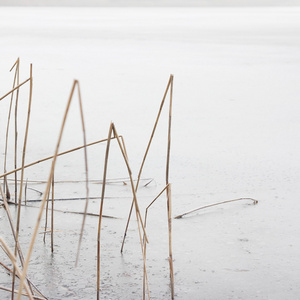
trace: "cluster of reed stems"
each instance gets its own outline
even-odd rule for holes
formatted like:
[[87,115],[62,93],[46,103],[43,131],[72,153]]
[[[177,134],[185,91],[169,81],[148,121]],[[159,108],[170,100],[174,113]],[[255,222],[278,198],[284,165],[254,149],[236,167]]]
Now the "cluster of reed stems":
[[[75,80],[72,86],[70,95],[66,107],[55,150],[53,155],[25,165],[25,159],[30,118],[33,84],[32,65],[30,65],[30,77],[21,83],[19,77],[20,62],[18,58],[11,70],[15,69],[15,75],[12,89],[2,97],[0,102],[11,95],[6,133],[4,167],[3,174],[0,173],[0,179],[3,178],[3,189],[0,184],[0,196],[7,214],[11,230],[15,243],[14,251],[11,250],[0,236],[0,246],[13,265],[11,289],[0,286],[0,289],[11,291],[11,300],[16,293],[18,300],[24,295],[31,299],[47,299],[29,279],[27,273],[31,257],[44,211],[46,210],[45,219],[44,242],[45,242],[48,223],[49,202],[51,202],[51,251],[54,252],[54,236],[55,168],[57,157],[83,149],[84,153],[85,173],[85,205],[79,239],[75,266],[77,264],[79,257],[85,223],[88,209],[89,191],[88,161],[87,148],[100,143],[106,143],[101,193],[99,214],[92,214],[98,216],[97,251],[97,300],[101,297],[100,280],[100,269],[101,229],[103,214],[106,184],[108,184],[107,174],[110,146],[112,139],[117,142],[127,170],[132,194],[132,199],[121,248],[122,254],[129,225],[134,208],[136,218],[143,262],[143,300],[147,295],[150,300],[150,289],[147,272],[146,255],[146,246],[149,241],[146,231],[146,222],[148,210],[157,199],[166,191],[166,201],[169,244],[169,258],[171,293],[171,298],[174,299],[174,277],[172,251],[172,229],[171,186],[169,179],[171,134],[173,83],[173,75],[170,76],[159,110],[139,171],[137,180],[134,180],[123,136],[118,134],[115,124],[111,122],[108,132],[108,137],[88,144],[86,140],[86,134],[82,102],[79,82]],[[166,186],[152,202],[147,206],[144,221],[139,207],[137,193],[144,165],[149,152],[168,93],[170,95],[166,168]],[[20,221],[23,194],[24,174],[25,169],[48,160],[52,160],[49,174],[40,204],[39,211],[32,235],[26,258],[24,258],[19,241]],[[70,106],[74,97],[75,91],[77,91],[80,113],[83,141],[83,145],[63,152],[59,152],[61,142]],[[17,153],[18,141],[18,105],[20,88],[29,82],[29,93],[26,125],[22,155],[21,167],[18,167]],[[13,170],[7,171],[8,139],[10,122],[13,103],[15,103],[15,131],[14,140],[15,144],[14,165]],[[15,199],[14,204],[18,206],[16,226],[10,212],[9,203],[12,203],[7,177],[14,173]],[[15,289],[17,277],[19,281],[18,291]],[[2,267],[10,270],[7,266],[1,263]],[[22,174],[18,180],[18,172]],[[27,183],[26,181],[25,190],[26,195]]]

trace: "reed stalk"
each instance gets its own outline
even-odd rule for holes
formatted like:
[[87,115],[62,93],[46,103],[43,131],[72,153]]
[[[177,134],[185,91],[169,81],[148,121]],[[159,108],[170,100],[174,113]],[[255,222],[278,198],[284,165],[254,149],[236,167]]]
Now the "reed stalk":
[[[14,91],[11,95],[9,110],[8,114],[6,130],[5,145],[4,166],[4,173],[6,173],[7,153],[8,141],[9,127],[11,115],[13,99],[14,97]],[[10,71],[16,66],[16,67],[13,84],[13,88],[15,87],[18,75],[19,59],[17,59]],[[6,195],[7,199],[10,199],[8,185],[6,175],[4,178],[4,187],[6,187]],[[14,268],[12,280],[12,290],[14,290],[15,286],[15,278],[16,272],[15,268]],[[16,160],[16,133],[15,135],[15,162]],[[15,185],[15,203],[17,203],[16,190],[16,182]],[[14,293],[11,294],[11,299],[13,300],[14,298]],[[17,247],[15,247],[15,257],[17,254]],[[19,82],[17,82],[18,86]],[[15,123],[16,125],[16,121],[15,119]],[[15,129],[16,131],[16,127],[15,125]],[[17,92],[19,91],[18,89]],[[15,110],[16,112],[16,107]]]
[[63,119],[62,125],[60,131],[58,140],[53,158],[50,172],[45,192],[43,197],[43,201],[41,203],[40,209],[37,221],[34,230],[30,244],[25,262],[23,268],[23,273],[21,279],[20,277],[19,291],[17,300],[20,300],[21,296],[21,292],[23,288],[24,282],[28,267],[33,248],[39,227],[43,212],[48,193],[49,193],[51,182],[53,175],[59,148],[61,141],[69,109],[74,92],[77,83],[76,79],[73,84],[65,112]]
[[54,250],[54,183],[55,185],[54,178],[54,171],[53,173],[51,185],[51,192],[52,196],[51,203],[51,234],[51,251],[53,254]]
[[[16,170],[17,166],[17,163],[18,153],[17,149],[18,145],[18,104],[19,94],[19,90],[18,88],[16,92],[15,111],[15,144],[14,163],[14,167]],[[17,203],[18,193],[17,179],[18,180],[17,172],[14,173],[15,185],[15,203]],[[17,85],[19,85],[19,79],[20,61],[18,57],[17,62]]]
[[248,200],[253,201],[253,203],[254,205],[258,203],[258,200],[256,200],[252,198],[237,198],[239,199],[234,199],[220,202],[208,205],[203,206],[192,210],[177,216],[176,215],[175,219],[183,218],[182,217],[197,211],[203,209],[215,206],[232,202],[244,200]]
[[[7,161],[8,140],[10,123],[12,108],[13,100],[14,96],[14,92],[12,92],[11,95],[10,103],[9,107],[7,123],[6,129],[5,144],[4,163],[4,173],[6,173]],[[7,199],[10,199],[10,195],[7,182],[6,175],[4,178],[4,187],[3,187],[5,194],[6,192]],[[14,63],[14,66],[12,67],[16,66],[15,74],[14,75],[13,86],[12,88],[14,89],[17,80],[17,76],[18,60]],[[10,72],[12,70],[11,68]]]
[[[129,177],[125,177],[123,178],[118,178],[110,179],[106,179],[106,184],[118,184],[123,183],[124,185],[124,181],[127,185],[126,181],[130,182]],[[81,183],[87,181],[85,180],[57,180],[56,179],[55,184],[68,183]],[[43,180],[28,180],[27,178],[26,182],[30,183],[43,184],[47,183],[47,181]],[[140,180],[147,181],[143,186],[144,187],[150,184],[155,179],[151,178],[145,178]],[[100,180],[95,179],[91,179],[90,178],[89,183],[98,184],[102,184],[102,181]],[[41,195],[43,194],[43,193],[36,189],[31,188],[27,188],[35,191]],[[8,178],[7,181],[12,181],[12,180]],[[134,182],[137,180],[133,180]],[[20,180],[16,181],[19,182]]]
[[[17,244],[19,237],[20,223],[21,209],[22,193],[23,189],[24,171],[25,159],[27,143],[29,127],[30,115],[31,110],[32,94],[33,85],[32,68],[32,63],[30,66],[30,85],[29,98],[27,116],[26,126],[25,133],[23,148],[22,157],[22,161],[21,178],[19,195],[18,204],[17,220],[16,231],[16,238],[17,240],[15,246],[15,255],[16,257],[17,249]],[[13,278],[15,278],[15,274],[14,272]],[[11,289],[14,290],[14,287]]]
[[49,203],[50,189],[47,197],[45,212],[46,210],[45,215],[45,231],[43,239],[44,244],[46,240],[46,234],[45,234],[47,229],[48,223],[48,217]]
[[168,186],[167,191],[167,202],[168,220],[169,242],[169,255],[170,275],[171,295],[171,299],[174,299],[174,275],[173,268],[172,247],[172,219],[171,215],[172,211],[171,192],[171,186],[169,183],[169,177],[170,159],[171,137],[172,112],[173,89],[173,75],[171,75],[170,80],[171,78],[170,95],[169,114],[168,135],[167,159],[166,166],[166,185]]
[[77,84],[78,94],[79,104],[81,121],[83,136],[83,140],[84,148],[83,146],[84,152],[85,172],[86,179],[85,181],[86,195],[85,206],[84,211],[83,218],[78,246],[76,261],[75,265],[77,266],[78,260],[79,259],[80,247],[82,242],[83,232],[85,224],[86,218],[86,214],[88,209],[89,191],[89,186],[88,165],[87,150],[86,133],[85,124],[83,112],[82,102],[80,88],[79,83]]
[[168,219],[168,223],[169,243],[169,257],[170,275],[171,295],[171,299],[174,299],[174,275],[173,264],[172,245],[172,213],[171,194],[171,186],[172,185],[168,184],[167,193],[167,203]]
[[24,198],[25,196],[25,206],[27,203],[27,196],[28,184],[28,180],[27,178],[25,185]]
[[[144,227],[146,230],[147,221],[148,211],[149,209],[153,204],[162,194],[168,187],[168,184],[155,198],[146,208],[145,212],[144,223]],[[145,269],[144,267],[143,280],[143,299],[145,299],[145,294],[146,278],[147,274]],[[146,243],[144,237],[143,238],[144,250],[145,258],[146,260]]]
[[110,146],[113,124],[111,123],[108,134],[106,149],[105,156],[105,161],[103,174],[101,198],[98,227],[97,242],[97,300],[101,299],[100,298],[100,242],[101,226],[103,209],[104,201],[105,188],[107,172],[108,160]]
[[[21,167],[10,171],[3,174],[0,174],[0,178],[2,178],[6,176],[21,170],[27,168],[45,161],[50,160],[54,158],[54,156],[51,156],[44,158],[31,163],[24,166],[24,168]],[[84,148],[84,147],[88,147],[94,145],[107,141],[107,139],[102,139],[88,144],[85,146],[81,146],[65,151],[57,154],[57,156],[62,156],[68,154],[72,152],[77,151]],[[114,138],[115,137],[111,138],[114,139]],[[46,181],[45,183],[47,183]]]
[[[143,245],[143,240],[147,242],[148,244],[148,239],[142,219],[139,208],[134,184],[132,179],[132,175],[131,168],[130,168],[127,155],[123,148],[118,134],[114,124],[113,125],[113,129],[114,135],[117,139],[118,143],[127,167],[128,172],[130,179],[133,196],[135,207],[137,221],[139,234],[141,249],[142,254],[143,258],[143,262],[144,272],[146,280],[147,286],[148,296],[150,300],[150,293],[147,274],[146,267],[146,258]],[[141,232],[141,228],[139,227],[142,227],[144,239],[142,237]],[[143,292],[143,296],[144,298],[144,294]]]
[[23,82],[15,87],[3,96],[0,98],[0,101],[4,99],[16,90],[18,89],[32,79],[30,78],[27,79]]
[[117,139],[119,146],[120,149],[127,167],[128,172],[130,180],[133,196],[133,198],[138,217],[137,219],[141,224],[145,238],[145,239],[148,244],[148,240],[147,236],[143,223],[140,211],[137,200],[136,191],[132,177],[132,172],[125,152],[123,148],[122,149],[122,144],[120,140],[119,136],[117,132],[114,123],[113,126],[113,130],[114,134]]
[[[148,242],[147,236],[143,225],[142,220],[138,206],[135,191],[134,184],[132,178],[132,173],[128,162],[127,155],[123,147],[123,145],[120,139],[115,127],[113,123],[110,124],[109,130],[106,149],[105,158],[105,163],[104,167],[102,191],[101,195],[101,199],[98,228],[97,245],[97,300],[101,299],[100,298],[100,239],[101,227],[102,217],[104,202],[105,188],[107,172],[110,144],[111,138],[113,133],[117,140],[122,154],[126,164],[130,179],[133,195],[135,202],[136,213],[138,225],[140,239],[143,258],[144,264],[144,268],[146,268],[145,261],[145,255],[144,255],[142,239],[140,226],[140,222],[141,222],[146,242]],[[149,294],[149,287],[148,292]],[[150,293],[149,298],[150,300]]]
[[[136,192],[138,189],[139,184],[143,168],[149,151],[154,135],[155,134],[158,123],[165,101],[168,92],[172,81],[173,75],[171,75],[168,82],[159,110],[156,119],[150,138],[144,155],[141,165],[139,170],[138,177],[135,189]],[[134,203],[133,199],[131,206],[128,217],[123,238],[121,249],[121,254],[123,251],[128,228],[131,217],[133,207]]]

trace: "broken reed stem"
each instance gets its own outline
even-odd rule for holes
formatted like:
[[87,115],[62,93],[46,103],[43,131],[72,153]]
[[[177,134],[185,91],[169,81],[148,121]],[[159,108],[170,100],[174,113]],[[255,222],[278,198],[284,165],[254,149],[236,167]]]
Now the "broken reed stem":
[[86,198],[84,211],[82,224],[81,229],[80,236],[78,244],[78,248],[76,257],[76,261],[75,266],[77,266],[78,260],[79,258],[80,248],[82,241],[84,226],[85,226],[86,214],[88,209],[89,189],[89,183],[88,168],[87,149],[86,144],[87,146],[86,138],[86,134],[84,118],[83,111],[81,96],[80,87],[78,82],[77,89],[78,87],[78,95],[80,111],[81,121],[83,136],[84,151],[85,171],[86,179],[85,183],[86,191]]
[[137,200],[136,193],[134,185],[132,178],[132,173],[129,164],[127,156],[123,148],[121,142],[114,124],[113,125],[113,131],[114,135],[117,139],[119,146],[120,149],[126,164],[128,172],[130,179],[133,196],[134,201],[135,205],[136,214],[138,226],[141,248],[143,259],[144,271],[146,279],[147,284],[148,296],[150,300],[150,293],[147,274],[146,267],[146,259],[143,246],[143,239],[141,234],[141,230],[140,226],[142,226],[143,231],[144,241],[146,241],[148,244],[148,240],[147,236],[140,212]]
[[146,241],[148,242],[146,233],[143,225],[138,206],[132,177],[132,173],[127,159],[127,156],[123,148],[115,127],[113,123],[110,124],[107,142],[105,157],[105,161],[103,177],[103,181],[101,199],[98,228],[97,245],[97,300],[101,299],[100,298],[100,241],[101,225],[103,209],[104,202],[105,188],[107,170],[110,145],[111,138],[113,133],[117,139],[119,146],[127,167],[131,183],[132,190],[134,195],[136,212],[140,239],[142,252],[143,256],[144,266],[145,268],[145,256],[143,250],[143,246],[141,234],[140,223],[141,222]]
[[212,204],[200,207],[192,210],[180,215],[176,216],[175,219],[177,219],[181,218],[186,215],[190,214],[199,210],[214,206],[215,206],[232,202],[244,200],[252,200],[254,205],[258,203],[258,200],[256,200],[252,198],[237,198],[239,199],[234,199],[225,201]]
[[[32,166],[37,164],[54,158],[54,156],[50,156],[43,159],[36,161],[24,166],[24,168],[25,169]],[[81,149],[85,147],[84,145],[59,153],[58,155],[57,153],[57,156],[61,156],[67,154]],[[2,178],[6,176],[21,170],[23,169],[22,167],[16,169],[0,175],[0,178]],[[103,139],[103,140],[96,141],[88,144],[85,146],[87,147],[107,141],[107,139]],[[113,140],[116,137],[112,137]]]
[[0,102],[2,100],[12,93],[16,90],[18,89],[32,79],[30,78],[29,78],[23,82],[22,83],[18,85],[6,94],[0,98]]
[[110,144],[112,132],[113,124],[111,123],[108,134],[106,149],[105,156],[105,161],[102,184],[101,200],[99,216],[98,228],[97,241],[97,300],[101,299],[100,298],[100,241],[101,225],[103,209],[104,201],[105,187],[107,171],[108,159]]
[[[153,204],[162,194],[168,187],[168,184],[155,198],[147,207],[145,211],[144,226],[144,228],[146,228],[147,220],[148,210]],[[146,273],[145,269],[144,267],[143,282],[143,299],[145,299],[145,289]],[[143,238],[144,250],[145,258],[146,260],[146,243],[144,237]]]
[[125,143],[123,136],[119,136],[120,140],[121,138],[122,144],[126,158],[128,159],[128,156],[126,148]]
[[[13,254],[11,250],[9,248],[5,243],[3,239],[0,236],[0,243],[4,248],[6,253],[13,264],[14,268],[16,271],[20,279],[24,274],[24,272],[22,273],[19,268],[16,262],[16,258]],[[26,291],[27,295],[29,298],[29,299],[33,300],[33,298],[28,286],[26,282],[25,283],[23,279],[23,285]],[[22,289],[19,289],[19,296],[21,292],[22,294],[23,286]]]
[[47,197],[48,193],[49,193],[50,187],[51,182],[54,171],[55,166],[59,148],[61,141],[63,132],[65,125],[66,120],[73,95],[74,91],[77,81],[75,80],[73,84],[65,112],[60,132],[56,148],[55,153],[53,157],[51,168],[47,184],[43,199],[40,209],[36,225],[33,233],[25,263],[23,268],[23,272],[22,276],[20,280],[18,297],[17,300],[20,300],[21,296],[21,292],[23,288],[24,281],[27,271],[31,255],[37,234],[42,216],[42,215]]
[[[156,129],[161,113],[163,107],[169,88],[170,87],[173,76],[171,75],[168,82],[159,110],[149,141],[143,158],[140,169],[138,175],[137,183],[136,184],[135,191],[137,191],[144,164],[146,160],[153,138],[155,133]],[[133,199],[131,206],[127,222],[123,238],[121,249],[121,254],[123,251],[128,228],[131,217],[133,206]]]
[[140,222],[145,236],[146,241],[148,244],[148,240],[147,235],[145,230],[139,208],[137,200],[136,191],[134,185],[134,183],[132,177],[132,172],[125,152],[122,146],[119,136],[117,132],[114,123],[113,126],[113,130],[114,134],[117,139],[119,146],[120,149],[127,167],[128,172],[130,180],[133,196],[134,204],[135,202],[135,207],[137,211],[138,217],[138,222]]

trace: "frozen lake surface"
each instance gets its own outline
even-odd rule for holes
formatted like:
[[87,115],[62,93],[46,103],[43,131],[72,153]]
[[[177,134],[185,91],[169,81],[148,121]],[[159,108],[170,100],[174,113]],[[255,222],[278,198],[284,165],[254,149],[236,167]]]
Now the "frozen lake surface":
[[[88,142],[106,138],[111,120],[115,123],[119,134],[124,136],[133,173],[136,178],[169,76],[174,73],[173,117],[170,179],[172,186],[173,216],[204,205],[242,197],[251,197],[259,200],[258,206],[242,201],[206,209],[173,221],[173,248],[176,299],[298,299],[300,295],[299,283],[300,261],[299,181],[300,177],[300,84],[300,8],[16,8],[0,8],[0,97],[10,90],[13,78],[9,70],[17,58],[21,58],[21,81],[29,77],[29,64],[33,63],[34,86],[32,115],[26,162],[31,162],[53,154],[66,104],[74,78],[79,80],[82,94]],[[82,216],[57,212],[55,216],[55,252],[51,255],[49,238],[45,247],[39,234],[28,272],[31,279],[49,299],[96,299],[96,235],[98,222],[96,217],[88,217],[78,268],[74,264]],[[136,223],[133,217],[123,257],[119,252],[131,200],[130,187],[121,183],[108,185],[104,213],[119,219],[103,219],[101,279],[102,299],[142,299],[142,263]],[[168,261],[167,218],[165,198],[161,198],[151,212],[147,226],[150,243],[147,250],[150,291],[153,299],[170,299]],[[139,202],[143,210],[164,186],[168,110],[164,108],[162,119],[142,177],[153,178],[153,182],[139,191]],[[83,153],[78,153],[59,160],[55,176],[56,180],[84,180]],[[77,104],[73,102],[61,150],[65,150],[83,144]],[[105,144],[88,149],[90,179],[102,179]],[[38,210],[27,206],[22,213],[21,246],[26,254]],[[111,179],[128,176],[117,145],[113,142],[108,175]],[[84,196],[84,184],[57,184],[56,197],[72,198]],[[0,101],[1,171],[3,158],[8,101]],[[27,170],[25,177],[31,180],[47,180],[50,165],[46,163]],[[56,202],[56,209],[83,211],[84,201]],[[10,232],[4,209],[0,208],[0,234],[11,244]],[[101,184],[91,184],[91,197],[101,196]],[[0,285],[9,287],[10,277],[1,269]],[[99,199],[90,201],[89,212],[99,212]],[[0,290],[0,299],[9,299],[8,293]],[[31,184],[32,188],[43,191],[44,186]],[[31,190],[30,198],[39,198],[38,194]],[[25,88],[20,95],[26,98],[29,90]],[[10,264],[1,252],[0,261]]]

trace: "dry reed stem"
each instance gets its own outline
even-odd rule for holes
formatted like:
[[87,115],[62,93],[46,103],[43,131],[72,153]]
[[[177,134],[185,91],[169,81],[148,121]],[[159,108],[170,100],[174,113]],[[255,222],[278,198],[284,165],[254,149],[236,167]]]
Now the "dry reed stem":
[[22,83],[18,85],[6,94],[0,98],[0,102],[2,100],[12,93],[16,90],[18,89],[29,81],[30,81],[30,78],[29,78],[23,82]]
[[[172,78],[173,76],[171,75],[168,82],[159,110],[149,141],[144,155],[140,169],[138,175],[137,183],[136,184],[135,191],[137,191],[143,168],[145,162],[154,136],[156,129],[161,113],[163,107],[169,88],[171,84]],[[121,252],[122,254],[123,250],[127,233],[128,228],[132,212],[134,201],[133,199],[131,206],[124,234],[121,248]]]
[[[23,148],[22,157],[22,161],[21,178],[19,195],[18,204],[17,220],[16,231],[16,238],[17,240],[15,246],[15,256],[16,254],[17,248],[17,244],[19,237],[20,223],[21,207],[22,193],[23,189],[24,171],[25,160],[27,141],[28,137],[29,125],[31,108],[32,96],[33,81],[32,72],[32,63],[30,66],[30,86],[29,97],[28,108],[26,125],[24,141]],[[11,289],[14,290],[14,288]]]
[[[65,210],[54,209],[54,211],[63,213],[78,214],[83,215],[84,213],[85,212],[80,212]],[[108,215],[102,215],[103,218],[118,219],[120,218]],[[91,216],[99,217],[99,214],[92,213],[88,213],[87,211],[86,215]],[[33,208],[39,208],[39,207],[32,205],[26,205],[22,204],[20,205],[25,206]],[[95,197],[93,198],[88,198],[91,199],[101,199],[101,197]],[[85,200],[85,198],[78,198],[81,200]],[[63,198],[62,200],[64,200]],[[9,201],[8,203],[10,203]]]
[[182,218],[184,216],[192,213],[202,209],[208,208],[214,206],[228,203],[237,201],[246,200],[252,200],[254,205],[258,203],[258,200],[256,200],[252,198],[247,198],[247,197],[245,198],[241,198],[229,200],[212,204],[200,207],[187,212],[177,216],[174,218],[177,219]]
[[128,172],[131,184],[132,191],[133,195],[133,199],[138,216],[137,220],[140,221],[145,237],[146,242],[148,243],[148,239],[147,236],[143,223],[139,208],[137,200],[136,191],[136,189],[135,189],[132,177],[132,172],[125,152],[122,146],[119,136],[117,132],[114,123],[113,126],[113,130],[114,134],[117,139],[119,146],[120,149],[127,167]]
[[171,131],[172,115],[172,111],[173,89],[173,75],[171,75],[170,80],[171,80],[170,93],[169,115],[168,134],[167,160],[166,165],[166,185],[168,186],[167,191],[167,201],[168,219],[169,241],[169,257],[170,273],[171,295],[171,299],[174,299],[174,275],[173,268],[172,247],[172,219],[171,214],[172,210],[171,193],[171,186],[169,183],[169,175],[170,159],[171,137]]
[[171,195],[171,186],[172,185],[168,184],[167,195],[167,203],[168,217],[168,221],[169,239],[169,256],[170,274],[171,293],[171,298],[174,299],[174,273],[173,266],[172,247],[172,215],[171,217],[172,212]]
[[[144,266],[145,268],[145,256],[143,251],[143,247],[141,234],[140,223],[141,222],[146,241],[147,240],[147,236],[143,225],[138,206],[132,177],[132,173],[127,159],[127,155],[125,151],[122,146],[122,144],[118,135],[115,127],[112,122],[109,129],[106,151],[105,156],[105,161],[103,177],[103,181],[101,197],[101,203],[100,208],[98,228],[97,245],[97,300],[101,299],[100,298],[100,241],[101,225],[103,209],[104,201],[105,187],[107,171],[109,153],[110,145],[111,138],[113,133],[117,140],[122,154],[126,164],[130,179],[131,183],[132,191],[134,195],[137,219],[140,239],[142,252],[143,256]],[[150,300],[150,293],[149,298]],[[149,288],[148,291],[149,294]]]
[[[169,184],[169,176],[170,158],[171,138],[171,132],[172,114],[172,108],[173,90],[173,75],[171,75],[170,80],[171,80],[170,91],[170,97],[169,112],[169,116],[168,133],[168,141],[167,154],[166,171],[166,185]],[[167,192],[168,194],[168,189]]]
[[[15,146],[14,163],[14,167],[16,170],[17,166],[17,162],[18,154],[17,156],[18,136],[18,105],[19,93],[19,89],[17,89],[15,105]],[[15,203],[17,203],[18,192],[17,183],[18,178],[17,176],[17,172],[15,172]],[[19,85],[19,78],[20,62],[19,57],[16,62],[17,64],[17,85]]]
[[27,178],[25,185],[25,190],[24,194],[25,200],[25,206],[27,203],[27,194],[28,184],[28,180]]
[[[52,204],[51,209],[52,207],[51,212],[51,251],[53,254],[54,250],[54,171],[53,174],[51,185],[51,191],[52,195],[51,204]],[[47,202],[48,204],[48,201]]]
[[[130,182],[130,181],[129,177],[124,178],[107,179],[105,184],[109,185],[118,184],[127,185],[127,182]],[[71,183],[79,183],[86,182],[86,180],[58,180],[54,182],[56,183],[54,184]],[[41,180],[30,180],[26,179],[26,183],[43,184],[47,183],[47,181]],[[145,187],[147,186],[154,181],[154,179],[152,178],[144,178],[140,180],[146,181],[146,183],[142,186]],[[89,184],[102,184],[102,180],[97,180],[93,179],[88,181]],[[29,187],[28,186],[28,190],[32,190],[36,192],[41,196],[42,196],[42,192],[36,189]],[[7,182],[12,181],[15,179],[11,179],[7,178]],[[42,201],[37,199],[33,201]],[[90,198],[88,199],[92,199],[93,197],[88,197]],[[17,180],[17,184],[19,181],[21,180]],[[136,182],[136,179],[132,181]],[[77,198],[72,198],[75,199],[79,199]],[[86,197],[83,198],[86,199]],[[94,197],[95,198],[97,198],[98,197]],[[62,200],[64,199],[59,199]]]
[[[150,300],[150,292],[148,280],[146,264],[146,254],[144,250],[145,248],[143,246],[143,241],[141,233],[140,225],[139,221],[138,221],[137,221],[138,225],[139,235],[141,247],[142,257],[143,255],[143,276],[145,276],[146,280],[147,289],[148,295],[148,299]],[[144,281],[143,284],[143,299],[145,299],[144,286]],[[138,220],[138,212],[136,209],[136,216],[137,220]],[[144,239],[144,244],[146,240],[147,239]],[[146,229],[143,226],[144,230]],[[146,237],[145,235],[144,233],[144,237]]]
[[[45,212],[46,210],[45,215],[45,231],[46,231],[48,224],[48,215],[49,205],[49,201],[50,189],[47,197]],[[45,234],[44,233],[43,241],[45,244],[46,238]]]
[[[17,273],[20,278],[22,277],[24,273],[21,272],[16,262],[16,258],[12,252],[1,237],[0,238],[0,243],[4,248],[6,253],[13,264],[14,268],[15,269]],[[23,285],[26,291],[27,295],[29,298],[29,299],[33,300],[33,298],[28,286],[26,282],[25,283],[23,279]],[[19,289],[19,293],[22,293],[23,288],[22,286],[22,289]]]
[[[65,213],[76,214],[84,215],[85,213],[88,216],[94,216],[99,217],[99,214],[90,213],[86,212],[87,213],[81,212],[71,211],[67,211],[56,209],[54,209],[54,211],[59,212]],[[117,219],[119,218],[113,216],[105,215],[102,214],[103,219],[104,218]],[[33,207],[35,206],[30,206]]]
[[10,197],[10,193],[7,181],[7,179],[5,179],[4,182],[4,184],[6,192],[7,199],[8,199],[12,198]]
[[19,61],[19,57],[11,68],[10,71],[11,72],[18,63]]
[[[29,99],[28,108],[26,125],[24,142],[23,146],[22,159],[21,178],[19,195],[19,199],[18,203],[20,203],[22,198],[22,191],[23,187],[24,173],[25,159],[27,143],[29,128],[30,117],[31,111],[32,93],[33,86],[32,67],[32,63],[30,66],[30,86]],[[18,212],[18,217],[19,215],[19,210]],[[17,226],[17,230],[18,232],[18,228]]]
[[[162,194],[167,188],[169,186],[167,185],[155,198],[146,208],[145,212],[144,223],[144,228],[146,228],[147,220],[148,210],[153,204]],[[145,289],[146,273],[144,268],[143,281],[143,299],[145,299]],[[143,237],[144,246],[145,260],[146,258],[146,243]]]
[[147,146],[139,172],[138,177],[138,181],[136,187],[137,190],[139,182],[141,176],[144,164],[148,153],[154,136],[156,129],[161,113],[166,97],[170,86],[172,81],[173,75],[171,75],[168,82],[159,110],[151,136]]
[[[173,74],[172,76],[171,74],[169,84],[170,82],[170,95],[169,114],[168,135],[167,157],[166,166],[166,186],[163,190],[158,196],[157,198],[153,200],[149,207],[153,204],[155,200],[160,196],[165,189],[167,189],[167,203],[168,221],[168,225],[169,245],[169,256],[170,274],[171,294],[171,298],[174,299],[174,273],[173,268],[172,247],[172,228],[171,207],[171,186],[169,183],[169,174],[170,158],[171,136],[171,130],[172,112],[172,108],[173,86]],[[147,206],[146,213],[147,213],[148,208]]]
[[54,154],[50,172],[46,188],[44,195],[43,200],[41,203],[40,209],[36,225],[33,233],[25,263],[23,268],[23,272],[22,276],[20,280],[19,291],[17,300],[20,300],[21,296],[21,292],[23,288],[24,281],[27,271],[30,259],[35,241],[40,224],[44,208],[48,193],[49,193],[50,187],[51,182],[54,171],[56,161],[60,144],[61,142],[63,132],[66,120],[73,95],[76,85],[77,81],[75,80],[73,84],[65,112],[60,132],[58,140],[56,147],[55,154]]
[[[6,173],[7,169],[6,170],[7,163],[7,159],[8,141],[9,131],[12,107],[14,95],[13,91],[11,94],[10,104],[9,107],[7,123],[5,140],[5,144],[4,163],[4,173]],[[6,180],[6,175],[4,178],[4,192],[8,193],[7,194],[7,199],[10,199],[10,196],[8,196],[9,192],[8,186]],[[13,85],[13,89],[14,88],[16,84],[17,76],[17,67],[14,76]],[[14,65],[18,67],[18,63],[17,65],[18,60],[17,60]],[[16,199],[15,200],[16,202]]]
[[118,143],[127,167],[130,179],[133,196],[134,201],[135,205],[136,214],[138,226],[140,242],[143,259],[144,272],[146,280],[147,286],[148,296],[150,300],[150,293],[147,274],[146,267],[146,258],[143,245],[143,239],[141,233],[140,224],[143,230],[144,239],[148,244],[148,240],[147,236],[140,212],[138,204],[137,199],[135,188],[132,178],[132,173],[129,164],[127,156],[123,148],[118,134],[114,124],[113,125],[113,129],[114,135],[117,139]]
[[[7,121],[6,131],[5,144],[4,164],[4,173],[6,173],[7,154],[8,140],[9,128],[11,113],[14,95],[14,93],[15,92],[11,93],[10,103]],[[13,84],[13,88],[14,88],[16,84],[18,71],[19,63],[19,59],[17,59],[17,60],[12,67],[16,66],[16,67]],[[6,195],[7,199],[10,199],[9,192],[9,190],[6,175],[4,178],[4,193],[5,191],[5,186],[6,188]],[[15,268],[14,268],[12,280],[12,290],[14,290],[15,286],[15,278],[16,272]],[[15,161],[16,159],[16,132],[15,134]],[[15,245],[15,257],[17,254],[17,248]],[[14,293],[11,294],[11,299],[13,300],[14,298]],[[16,192],[15,193],[15,203],[17,203]],[[15,192],[16,190],[16,185],[15,187]],[[13,68],[10,70],[11,72]],[[16,125],[16,121],[15,119],[15,123]]]
[[146,228],[146,222],[147,218],[148,210],[153,204],[162,194],[167,188],[168,188],[169,184],[165,186],[162,190],[154,199],[147,207],[145,211],[145,217],[144,225]]
[[4,247],[0,244],[0,247],[7,256],[9,256]]
[[[13,271],[0,261],[0,265],[5,268],[5,269],[11,273],[13,273]],[[7,256],[7,253],[4,248],[2,248],[2,245],[1,247],[3,250],[6,254]]]
[[101,201],[100,208],[98,225],[97,242],[97,300],[101,299],[100,298],[100,242],[101,226],[103,209],[104,201],[105,187],[107,171],[108,159],[110,144],[112,132],[113,124],[111,123],[108,134],[106,149],[105,156],[105,162],[103,174],[103,178],[102,183],[103,181],[101,196]]
[[[24,169],[40,163],[54,158],[54,156],[50,156],[43,159],[36,161],[24,166]],[[85,147],[84,145],[59,153],[58,155],[57,153],[57,156],[61,156],[67,154],[81,149]],[[4,174],[0,174],[0,178],[2,178],[6,176],[16,172],[22,170],[22,167],[15,169],[8,172]],[[107,141],[107,139],[103,139],[103,140],[96,141],[88,144],[85,146],[87,147]],[[114,139],[114,138],[115,137],[111,138]],[[46,181],[45,183],[47,183]]]
[[77,266],[78,260],[79,258],[80,248],[82,241],[84,227],[86,218],[86,214],[88,209],[89,189],[89,183],[88,168],[87,149],[86,134],[84,118],[83,111],[81,96],[80,87],[78,82],[77,86],[78,92],[79,105],[80,109],[80,113],[82,128],[83,135],[84,151],[85,170],[86,178],[85,184],[86,188],[86,198],[84,212],[83,218],[80,235],[75,265]]
[[122,144],[126,158],[128,159],[127,150],[126,149],[125,142],[123,136],[119,136],[120,140],[121,138]]

